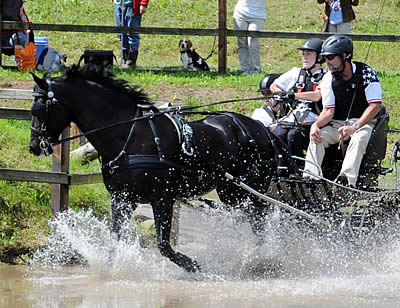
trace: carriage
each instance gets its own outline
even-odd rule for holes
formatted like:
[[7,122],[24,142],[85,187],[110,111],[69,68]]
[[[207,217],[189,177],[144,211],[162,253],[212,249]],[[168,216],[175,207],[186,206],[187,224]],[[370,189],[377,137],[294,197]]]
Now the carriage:
[[[388,133],[397,131],[389,129],[389,116],[384,106],[382,105],[365,154],[362,161],[356,187],[349,187],[338,184],[334,180],[338,177],[343,160],[344,152],[336,145],[332,145],[327,150],[320,171],[320,179],[316,180],[293,178],[287,173],[280,177],[279,170],[272,179],[266,194],[316,218],[322,219],[323,225],[319,220],[315,219],[319,226],[334,228],[336,232],[339,231],[345,235],[347,239],[358,245],[367,245],[373,241],[381,240],[380,235],[387,240],[387,233],[382,230],[395,227],[400,223],[399,216],[400,197],[398,181],[398,170],[397,163],[400,157],[400,140],[395,143],[391,152],[390,164],[387,168],[383,166],[383,161],[386,157],[388,137]],[[385,183],[385,176],[395,172],[394,183],[391,188],[384,188]],[[301,166],[304,160],[300,157],[295,157]]]
[[[59,140],[59,135],[73,121],[100,154],[104,184],[112,197],[112,234],[116,240],[120,239],[123,225],[128,221],[138,202],[151,204],[153,211],[157,236],[157,245],[162,255],[186,270],[194,273],[202,268],[195,260],[173,249],[170,244],[170,236],[173,205],[175,201],[198,198],[215,189],[226,208],[238,207],[245,213],[256,236],[262,241],[265,221],[271,211],[277,209],[293,217],[293,223],[308,225],[318,231],[342,233],[357,245],[380,239],[381,229],[398,225],[400,198],[398,189],[397,166],[400,149],[400,140],[394,146],[390,168],[381,166],[387,150],[388,115],[382,108],[362,165],[359,182],[356,188],[345,187],[332,181],[339,169],[341,157],[335,148],[328,150],[327,161],[323,166],[325,178],[321,177],[317,180],[302,180],[297,164],[289,156],[286,146],[259,122],[239,114],[228,112],[210,112],[205,119],[189,122],[183,117],[198,107],[157,109],[142,92],[120,80],[115,80],[114,75],[95,66],[87,65],[81,68],[73,65],[60,77],[52,77],[46,74],[41,78],[34,75],[35,86],[31,129],[30,152],[35,155],[51,155],[53,146],[75,137]],[[380,188],[379,179],[393,170],[393,165],[396,172],[396,189],[392,190]]]
[[[228,177],[239,186],[264,202],[265,207],[274,207],[280,209],[294,217],[292,223],[308,224],[309,227],[317,231],[322,231],[324,236],[328,233],[339,233],[358,247],[365,246],[374,242],[387,242],[399,236],[396,232],[400,231],[400,197],[398,168],[397,164],[400,157],[400,139],[395,143],[391,152],[390,163],[388,167],[382,166],[387,154],[388,133],[395,133],[399,130],[389,128],[389,115],[383,105],[382,105],[365,154],[362,161],[356,187],[344,186],[334,181],[339,174],[343,160],[344,154],[337,144],[326,149],[326,153],[320,170],[319,179],[306,179],[298,175],[293,175],[285,162],[278,158],[274,175],[267,179],[265,194],[255,190],[239,178]],[[300,157],[293,156],[300,170],[306,160]],[[212,206],[222,206],[203,198],[203,202]],[[385,176],[395,173],[393,178],[385,183]],[[384,185],[392,186],[386,189]]]

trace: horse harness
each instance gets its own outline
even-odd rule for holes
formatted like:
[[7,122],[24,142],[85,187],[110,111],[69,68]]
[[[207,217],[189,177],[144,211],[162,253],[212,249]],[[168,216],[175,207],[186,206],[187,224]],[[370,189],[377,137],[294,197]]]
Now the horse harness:
[[46,94],[44,91],[34,92],[32,97],[38,98],[43,101],[45,99],[45,104],[39,103],[37,104],[33,103],[32,114],[35,109],[39,112],[44,112],[44,120],[40,123],[40,127],[38,128],[31,126],[31,130],[34,134],[38,135],[38,139],[40,140],[39,145],[40,148],[45,154],[47,156],[53,152],[52,149],[52,137],[48,136],[47,129],[47,124],[49,116],[50,106],[58,106],[61,108],[63,108],[58,102],[52,89],[50,80],[46,78],[46,82],[48,86],[48,90]]
[[[138,106],[136,113],[135,118],[143,118],[147,120],[153,135],[154,142],[156,146],[158,155],[144,154],[127,154],[126,150],[129,145],[134,139],[137,124],[136,120],[132,125],[128,136],[123,148],[117,157],[108,163],[101,162],[102,170],[107,171],[112,175],[117,168],[125,169],[138,168],[142,167],[147,168],[173,168],[182,169],[183,166],[174,162],[166,157],[162,148],[160,138],[154,121],[154,117],[160,115],[157,114],[147,106]],[[172,123],[175,128],[178,138],[178,143],[182,145],[183,153],[189,156],[193,156],[194,152],[192,138],[193,140],[193,131],[192,129],[182,116],[179,115],[175,112],[169,112],[161,114],[166,116],[168,120]]]
[[[145,167],[143,168],[172,168],[183,169],[184,166],[166,158],[161,145],[160,138],[154,120],[155,116],[165,115],[175,128],[178,137],[178,141],[182,148],[183,153],[190,157],[195,155],[193,136],[193,130],[182,115],[178,115],[179,111],[161,113],[155,113],[149,106],[138,106],[135,117],[126,141],[120,153],[112,160],[108,162],[104,162],[100,160],[102,170],[113,174],[117,168],[125,169]],[[52,89],[50,79],[45,79],[48,86],[47,94],[43,91],[33,93],[33,97],[38,97],[45,100],[45,104],[33,104],[37,109],[44,110],[45,116],[39,128],[31,126],[31,131],[39,136],[41,150],[47,155],[52,153],[52,146],[80,136],[70,137],[62,140],[54,141],[48,136],[47,129],[47,125],[50,107],[56,105],[63,108],[58,102]],[[135,154],[127,155],[126,149],[134,139],[137,125],[135,120],[147,120],[151,129],[158,154],[157,155],[145,154]],[[249,138],[249,142],[258,156],[257,161],[262,162],[259,149],[251,133],[241,120],[233,114],[229,113],[219,113],[231,118],[235,124],[239,127],[243,134]],[[274,150],[276,161],[278,158],[279,150],[269,131],[260,122],[259,126],[263,128]],[[91,133],[106,128],[100,128],[89,132]],[[256,164],[253,164],[252,169],[258,168]],[[201,159],[199,153],[196,153],[198,158]]]

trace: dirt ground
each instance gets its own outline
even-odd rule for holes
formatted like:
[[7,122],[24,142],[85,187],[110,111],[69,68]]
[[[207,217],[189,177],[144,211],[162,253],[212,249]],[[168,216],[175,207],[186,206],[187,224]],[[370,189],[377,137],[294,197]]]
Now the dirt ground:
[[29,90],[33,89],[34,83],[33,81],[0,81],[0,88],[19,89]]
[[[148,94],[153,100],[166,102],[177,103],[181,103],[185,100],[189,98],[195,98],[201,101],[208,101],[206,102],[231,99],[237,96],[237,90],[233,88],[223,88],[225,89],[210,88],[204,89],[206,88],[178,87],[164,84],[162,85],[158,85],[157,88],[153,89],[150,87],[144,89],[144,92]],[[0,88],[15,89],[20,89],[29,90],[33,89],[34,83],[33,81],[0,81]]]

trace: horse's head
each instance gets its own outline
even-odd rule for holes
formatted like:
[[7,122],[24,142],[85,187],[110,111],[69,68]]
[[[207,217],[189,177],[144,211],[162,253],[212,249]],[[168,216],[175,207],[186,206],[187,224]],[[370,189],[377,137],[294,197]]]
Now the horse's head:
[[32,73],[35,84],[33,96],[34,96],[31,112],[32,116],[31,131],[31,136],[29,144],[29,149],[31,153],[38,156],[43,155],[47,156],[53,153],[52,144],[56,141],[63,130],[69,125],[70,121],[68,114],[58,100],[57,95],[54,91],[54,79],[50,78],[50,75],[46,73],[41,79]]

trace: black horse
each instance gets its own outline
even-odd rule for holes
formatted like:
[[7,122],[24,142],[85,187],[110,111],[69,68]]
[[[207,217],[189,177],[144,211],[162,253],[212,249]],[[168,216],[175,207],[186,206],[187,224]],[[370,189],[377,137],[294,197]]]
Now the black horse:
[[[237,206],[251,197],[224,176],[226,171],[235,176],[243,178],[255,188],[265,192],[268,185],[268,179],[275,169],[275,158],[277,154],[274,137],[259,123],[245,116],[233,113],[224,113],[212,115],[202,120],[186,123],[183,118],[172,112],[160,112],[141,91],[134,87],[129,87],[125,81],[115,79],[113,74],[94,66],[72,66],[60,77],[51,78],[46,75],[41,79],[33,74],[34,80],[36,84],[32,109],[32,120],[30,152],[36,155],[48,155],[52,153],[51,145],[57,141],[62,131],[72,122],[76,123],[101,156],[102,173],[105,185],[112,197],[112,210],[113,222],[112,231],[116,238],[120,237],[121,225],[129,219],[138,202],[151,203],[153,210],[157,236],[157,245],[162,255],[188,271],[196,271],[200,269],[196,261],[172,249],[170,245],[170,233],[173,203],[177,200],[201,195],[216,188],[223,203]],[[260,214],[266,207],[253,200],[254,206],[247,209],[252,222],[254,232],[260,225]]]

